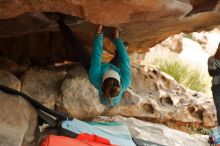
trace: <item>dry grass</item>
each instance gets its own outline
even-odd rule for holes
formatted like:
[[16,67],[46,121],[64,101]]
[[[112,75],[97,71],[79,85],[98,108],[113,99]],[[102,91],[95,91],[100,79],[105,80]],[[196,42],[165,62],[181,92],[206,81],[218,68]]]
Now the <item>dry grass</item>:
[[200,70],[199,69],[191,68],[190,66],[179,59],[175,58],[170,58],[172,59],[154,59],[152,63],[157,66],[157,68],[161,71],[166,73],[173,77],[178,83],[190,89],[201,92],[205,93],[208,91],[209,87],[209,81],[206,75],[202,74]]

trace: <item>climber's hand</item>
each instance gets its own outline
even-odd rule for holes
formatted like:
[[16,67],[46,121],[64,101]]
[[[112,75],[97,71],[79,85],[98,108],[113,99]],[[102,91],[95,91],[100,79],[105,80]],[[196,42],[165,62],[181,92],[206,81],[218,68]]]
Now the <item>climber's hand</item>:
[[119,37],[119,32],[118,28],[114,28],[114,39],[120,38]]
[[97,25],[96,32],[96,34],[98,34],[102,33],[102,25]]

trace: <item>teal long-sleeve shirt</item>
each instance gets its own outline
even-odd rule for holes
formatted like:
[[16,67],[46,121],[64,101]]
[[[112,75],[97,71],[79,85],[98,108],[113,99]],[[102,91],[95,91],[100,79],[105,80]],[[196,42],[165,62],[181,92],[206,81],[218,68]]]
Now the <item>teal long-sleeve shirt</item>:
[[[129,86],[131,82],[130,64],[130,60],[124,45],[121,39],[119,38],[115,39],[114,42],[115,46],[116,46],[119,57],[120,62],[119,63],[119,68],[114,65],[110,63],[102,63],[103,43],[103,35],[102,33],[100,34],[96,34],[93,44],[93,49],[90,62],[89,79],[92,84],[98,89],[100,102],[105,105],[110,106],[117,106],[120,101],[123,93]],[[113,98],[112,103],[111,105],[108,100],[103,96],[102,91],[102,78],[105,72],[110,70],[111,69],[119,73],[120,77],[120,92],[118,96]]]

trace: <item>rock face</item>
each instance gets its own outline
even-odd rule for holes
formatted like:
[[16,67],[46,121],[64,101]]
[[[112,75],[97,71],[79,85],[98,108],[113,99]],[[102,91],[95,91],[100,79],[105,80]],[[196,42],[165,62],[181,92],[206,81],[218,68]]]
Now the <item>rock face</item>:
[[[31,146],[31,144],[33,144],[35,130],[37,125],[37,115],[36,111],[26,100],[19,96],[14,96],[0,91],[0,105],[1,109],[0,118],[0,129],[1,127],[0,136],[0,145],[3,146]],[[17,90],[20,90],[21,83],[16,77],[9,73],[4,71],[0,71],[0,84],[3,85],[10,87]]]
[[55,109],[55,106],[58,99],[62,97],[60,97],[60,92],[59,92],[61,84],[66,73],[65,71],[57,71],[38,69],[31,69],[27,71],[22,75],[21,80],[22,84],[21,91],[27,94],[40,102],[44,105],[48,107],[48,108]]
[[[81,119],[93,118],[100,115],[111,116],[121,115],[128,117],[136,117],[145,120],[167,124],[172,123],[172,122],[180,126],[191,125],[198,127],[202,126],[209,127],[215,126],[216,122],[215,110],[212,98],[201,93],[186,89],[181,86],[171,77],[152,68],[145,69],[141,67],[132,66],[132,85],[124,94],[122,100],[118,106],[111,108],[106,107],[100,104],[97,91],[89,81],[85,70],[80,66],[76,66],[69,69],[65,69],[56,73],[47,70],[31,71],[27,71],[21,79],[22,81],[22,91],[31,95],[49,107],[61,111],[65,111],[69,113],[74,117]],[[63,72],[67,72],[65,76]]]
[[[203,94],[186,89],[177,84],[172,78],[154,69],[149,68],[146,70],[140,67],[132,66],[132,85],[124,94],[121,102],[118,106],[111,108],[106,107],[100,104],[97,91],[91,84],[89,81],[85,71],[81,66],[76,65],[69,68],[60,68],[59,70],[43,69],[30,69],[25,72],[19,80],[11,74],[5,71],[0,71],[0,83],[13,88],[17,90],[21,90],[30,95],[50,108],[60,111],[64,111],[70,113],[73,117],[81,119],[90,119],[101,115],[108,116],[113,116],[120,115],[128,117],[136,117],[144,120],[168,124],[174,122],[177,126],[187,125],[211,127],[215,125],[216,120],[214,106],[212,99]],[[10,95],[0,92],[0,105],[2,111],[0,115],[0,125],[1,129],[0,136],[0,145],[20,146],[22,143],[22,146],[30,145],[34,138],[33,136],[36,127],[37,117],[37,113],[29,103],[20,97]],[[153,129],[153,131],[158,131],[158,133],[164,132],[165,136],[162,142],[172,145],[182,143],[184,146],[186,140],[193,144],[199,142],[202,146],[202,142],[191,138],[189,135],[185,135],[184,141],[178,140],[178,142],[165,135],[168,133],[163,126],[161,130]],[[177,139],[181,139],[183,135],[176,133]],[[136,128],[130,130],[136,134],[137,134]],[[151,139],[150,140],[155,141],[155,139]],[[161,135],[156,137],[160,138]],[[144,129],[142,126],[140,129]]]
[[101,117],[96,120],[101,121],[110,121],[114,121],[126,124],[128,126],[131,136],[134,137],[148,141],[168,146],[178,146],[182,145],[187,146],[193,146],[197,145],[202,146],[210,146],[207,142],[208,136],[204,135],[200,135],[194,134],[196,135],[190,135],[186,133],[177,130],[171,129],[163,125],[159,124],[155,124],[138,120],[134,118],[125,118],[120,116],[116,116],[111,118]]
[[[129,53],[136,52],[146,52],[151,47],[157,44],[169,36],[181,32],[186,32],[199,31],[205,29],[210,29],[220,24],[220,16],[219,12],[220,8],[220,4],[218,0],[206,1],[208,0],[176,0],[138,1],[134,0],[118,1],[114,1],[92,0],[88,1],[84,0],[75,0],[71,1],[67,0],[59,1],[51,1],[47,0],[43,1],[15,0],[4,0],[0,2],[0,30],[0,47],[5,49],[0,51],[4,54],[8,51],[17,53],[10,53],[6,54],[16,60],[20,57],[28,57],[34,60],[45,59],[50,59],[47,61],[58,61],[75,57],[72,55],[69,56],[65,53],[64,44],[59,33],[55,33],[58,29],[56,22],[48,18],[40,12],[60,12],[81,18],[81,20],[69,16],[65,16],[66,21],[72,29],[88,48],[91,48],[94,31],[94,24],[101,24],[108,26],[116,26],[120,28],[122,37],[129,45]],[[108,52],[113,53],[114,48],[106,37],[105,48]],[[106,36],[110,36],[110,28],[106,27],[105,32]],[[18,37],[23,34],[25,36]]]
[[176,82],[173,78],[154,69],[149,68],[148,70],[144,70],[144,68],[133,67],[132,72],[132,85],[129,90],[125,93],[122,101],[119,106],[113,108],[106,112],[106,115],[111,116],[117,115],[121,115],[129,117],[131,116],[136,117],[143,119],[156,121],[164,123],[168,123],[174,121],[180,124],[188,123],[207,126],[207,127],[215,125],[216,120],[214,107],[212,99],[206,95],[193,91],[184,88],[178,84]]
[[27,94],[40,102],[44,105],[51,109],[62,111],[70,113],[74,117],[80,119],[86,119],[93,118],[102,114],[105,108],[99,101],[98,94],[97,90],[90,84],[86,71],[82,67],[78,65],[72,65],[69,67],[54,68],[46,69],[42,69],[32,68],[28,70],[22,75],[20,79],[22,83],[21,91]]
[[1,85],[5,85],[6,86],[14,89],[20,91],[21,83],[19,79],[10,73],[6,71],[2,70],[0,70],[0,78],[1,76],[0,81],[0,83]]

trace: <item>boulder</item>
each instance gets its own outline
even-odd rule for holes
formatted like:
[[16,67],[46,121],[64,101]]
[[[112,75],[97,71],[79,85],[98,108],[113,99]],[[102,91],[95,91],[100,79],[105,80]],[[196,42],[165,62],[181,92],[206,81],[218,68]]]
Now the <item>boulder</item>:
[[21,78],[22,82],[22,91],[33,97],[48,107],[56,110],[70,113],[73,117],[81,119],[88,119],[96,117],[100,115],[111,116],[121,115],[128,117],[135,117],[149,121],[163,123],[168,125],[171,123],[177,124],[179,126],[185,126],[190,125],[198,128],[202,126],[208,127],[212,127],[216,125],[216,113],[213,99],[208,95],[185,88],[178,84],[172,77],[153,68],[145,68],[134,65],[132,67],[132,83],[130,87],[123,95],[123,97],[119,105],[112,108],[108,108],[100,103],[97,89],[89,82],[87,73],[82,66],[74,65],[69,68],[58,71],[47,69],[41,69],[37,70],[31,69],[24,74]]
[[21,83],[19,79],[15,76],[11,74],[11,73],[4,70],[0,70],[0,84],[11,88],[16,90],[20,91],[21,85]]
[[62,97],[60,101],[58,101],[57,106],[58,110],[65,111],[66,111],[71,114],[74,118],[83,119],[93,118],[102,114],[105,108],[105,106],[101,104],[100,104],[98,96],[98,91],[93,87],[88,79],[88,77],[86,71],[80,66],[78,66],[74,68],[67,72],[66,76],[61,86],[61,91]]
[[61,98],[60,91],[61,84],[65,76],[66,72],[65,70],[61,71],[53,70],[46,69],[48,70],[42,69],[36,69],[32,68],[27,71],[21,76],[21,83],[22,81],[21,91],[25,93],[35,99],[40,102],[47,107],[53,109],[55,109],[56,102]]
[[153,68],[144,69],[143,67],[139,67],[133,66],[132,71],[132,85],[125,93],[120,104],[117,106],[108,110],[106,110],[104,115],[109,116],[113,116],[120,115],[128,117],[137,117],[141,119],[155,122],[159,122],[167,124],[170,122],[178,123],[180,125],[185,125],[189,124],[193,125],[200,126],[212,127],[216,125],[216,113],[214,104],[212,98],[208,95],[198,92],[187,89],[178,84],[172,77],[157,70]]
[[216,125],[216,115],[213,100],[208,95],[185,88],[178,84],[172,77],[153,68],[146,68],[133,65],[132,68],[132,83],[129,89],[125,92],[119,105],[112,108],[108,108],[100,103],[97,90],[89,81],[86,71],[79,65],[71,66],[68,70],[63,70],[59,72],[55,72],[50,70],[28,70],[22,77],[22,91],[32,96],[45,105],[53,109],[70,113],[73,117],[81,119],[89,119],[94,118],[100,115],[109,116],[113,116],[120,115],[128,117],[136,117],[140,119],[155,122],[163,123],[168,125],[172,123],[178,126],[191,126],[199,128],[202,126],[208,127],[212,127]]
[[[0,105],[1,109],[0,118],[0,130],[1,128],[0,135],[0,145],[3,146],[29,146],[34,145],[34,138],[35,130],[37,126],[37,113],[35,109],[23,98],[22,97],[4,93],[4,92],[0,91]],[[19,91],[20,90],[21,82],[13,75],[5,71],[0,71],[0,84],[4,85]]]

